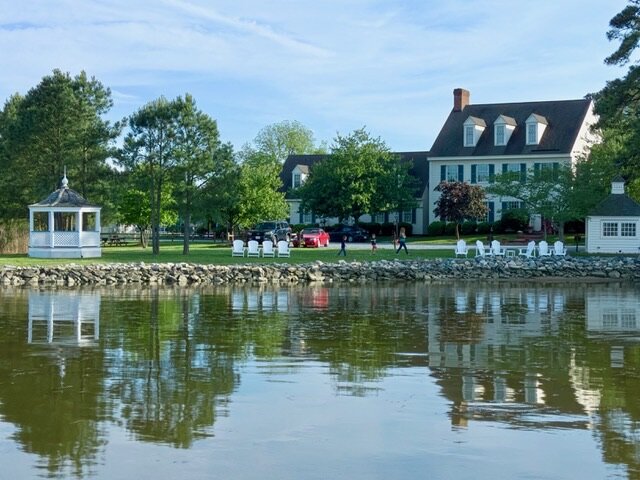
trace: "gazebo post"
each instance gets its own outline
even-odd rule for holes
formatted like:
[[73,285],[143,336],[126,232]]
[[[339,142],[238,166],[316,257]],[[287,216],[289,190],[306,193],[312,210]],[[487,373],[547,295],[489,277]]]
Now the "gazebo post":
[[55,244],[54,225],[54,213],[51,209],[48,213],[48,224],[49,240],[50,248],[54,248]]

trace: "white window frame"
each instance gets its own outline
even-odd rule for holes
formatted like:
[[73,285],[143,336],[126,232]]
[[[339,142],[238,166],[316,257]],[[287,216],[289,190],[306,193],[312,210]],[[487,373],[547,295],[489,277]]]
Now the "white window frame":
[[490,164],[476,164],[476,183],[490,183],[491,179],[490,174]]
[[475,126],[473,125],[465,125],[464,128],[464,146],[466,147],[470,147],[475,146]]
[[455,164],[457,165],[445,165],[445,176],[444,181],[451,182],[458,182],[458,171],[459,165]]
[[412,224],[413,217],[412,210],[404,210],[403,212],[402,210],[401,221],[404,223],[408,223]]
[[313,216],[312,212],[304,212],[302,218],[304,224],[311,224],[313,221]]
[[520,174],[521,172],[521,164],[519,163],[506,163],[505,173],[516,173]]
[[529,145],[537,145],[538,143],[538,125],[539,124],[531,122],[533,123],[528,123],[526,126],[526,131],[527,135],[526,144]]
[[300,173],[294,173],[293,176],[293,188],[297,188],[301,186],[302,176]]
[[619,235],[619,226],[618,222],[603,222],[602,225],[602,237],[608,237],[606,238],[614,237],[618,237]]
[[383,213],[376,213],[374,216],[373,221],[376,223],[384,223],[385,219],[385,214]]
[[637,230],[636,223],[632,222],[621,222],[620,225],[620,236],[625,237],[636,237],[637,235]]
[[504,125],[495,125],[495,145],[498,146],[502,146],[506,145],[506,126]]

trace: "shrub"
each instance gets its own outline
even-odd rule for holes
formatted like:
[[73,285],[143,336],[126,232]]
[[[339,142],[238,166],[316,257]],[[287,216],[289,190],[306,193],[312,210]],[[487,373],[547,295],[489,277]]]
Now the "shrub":
[[493,224],[488,222],[481,222],[477,224],[477,228],[476,230],[478,234],[488,234],[490,231]]
[[435,221],[428,225],[427,232],[429,236],[439,236],[444,235],[445,226],[445,222],[441,221]]
[[572,220],[565,223],[564,230],[566,234],[585,234],[585,222],[581,220]]
[[463,222],[460,229],[460,233],[463,235],[470,235],[476,232],[477,228],[477,226],[476,222],[466,221],[464,222]]
[[524,209],[511,209],[503,213],[500,221],[500,225],[502,232],[507,232],[524,231],[527,229],[529,221],[529,213]]
[[445,227],[444,231],[445,235],[450,236],[456,235],[456,222],[450,222],[445,225]]
[[381,233],[381,226],[379,223],[375,222],[360,222],[359,221],[358,226],[368,231],[369,234],[373,234],[380,235]]

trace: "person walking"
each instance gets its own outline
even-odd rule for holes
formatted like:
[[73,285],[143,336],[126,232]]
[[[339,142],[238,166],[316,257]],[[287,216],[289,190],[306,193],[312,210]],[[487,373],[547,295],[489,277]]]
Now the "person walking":
[[375,254],[377,250],[377,244],[376,235],[372,233],[370,243],[371,241],[371,250],[372,254]]
[[396,249],[396,254],[397,254],[404,248],[406,254],[408,255],[408,250],[406,244],[406,237],[405,228],[401,226],[399,237],[399,245],[397,251]]
[[343,235],[341,243],[341,247],[339,253],[338,251],[338,256],[342,255],[341,254],[346,257],[346,252],[347,236],[345,235]]

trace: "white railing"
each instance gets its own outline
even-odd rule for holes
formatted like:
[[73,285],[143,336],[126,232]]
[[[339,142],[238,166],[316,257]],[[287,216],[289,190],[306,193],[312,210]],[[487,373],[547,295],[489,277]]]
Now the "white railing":
[[30,247],[45,247],[49,248],[64,247],[100,247],[100,232],[74,232],[76,231],[36,232],[32,231],[30,234]]

